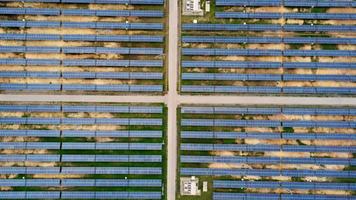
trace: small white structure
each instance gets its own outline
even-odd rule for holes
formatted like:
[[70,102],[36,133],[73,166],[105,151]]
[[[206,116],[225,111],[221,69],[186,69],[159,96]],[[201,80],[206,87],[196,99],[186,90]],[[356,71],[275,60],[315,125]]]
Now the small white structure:
[[210,1],[206,1],[205,6],[205,12],[210,12]]
[[202,8],[201,10],[200,0],[183,0],[183,15],[189,15],[198,16],[202,16],[204,14]]
[[180,191],[181,195],[188,195],[193,196],[200,195],[201,193],[198,186],[199,181],[200,180],[193,176],[191,177],[181,177],[180,182]]
[[208,190],[208,183],[209,182],[205,181],[203,183],[203,192],[207,192]]

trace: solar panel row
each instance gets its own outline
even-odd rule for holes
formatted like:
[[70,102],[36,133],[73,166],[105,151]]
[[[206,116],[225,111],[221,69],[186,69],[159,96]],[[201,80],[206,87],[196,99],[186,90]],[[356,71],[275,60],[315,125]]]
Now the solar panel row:
[[56,150],[60,149],[65,150],[118,150],[162,150],[162,143],[111,143],[109,142],[105,143],[83,142],[26,142],[0,142],[2,149],[52,149]]
[[213,195],[213,200],[223,200],[231,198],[237,198],[243,200],[281,200],[279,199],[288,200],[298,200],[302,199],[305,200],[351,200],[355,198],[353,196],[339,195],[327,195],[305,194],[282,194],[260,193],[230,193],[214,192]]
[[[158,163],[162,162],[162,158],[161,155],[85,155],[81,154],[77,155],[71,154],[66,154],[62,155],[61,160],[63,162],[130,162],[135,163],[139,162],[146,163]],[[128,149],[133,150],[142,150],[134,147],[136,145],[129,145]],[[150,150],[150,144],[147,145],[148,147],[144,149]],[[112,147],[111,143],[110,145],[109,143],[109,147]],[[115,146],[117,146],[117,143],[115,143]]]
[[[41,162],[59,162],[60,160],[60,155],[50,154],[25,154],[27,155],[21,154],[1,154],[0,157],[0,162],[22,162],[26,161]],[[0,179],[0,184],[2,180],[4,180],[5,179]]]
[[[311,108],[305,107],[248,107],[205,107],[185,106],[181,106],[181,113],[196,114],[247,114],[270,115],[274,114],[297,115],[304,115],[302,114],[311,115],[356,115],[356,109],[352,108],[323,108],[309,107]],[[0,108],[1,111],[1,105]]]
[[215,12],[215,18],[228,18],[249,19],[277,19],[281,18],[290,19],[305,19],[326,20],[354,20],[356,19],[356,15],[352,13],[301,13],[303,12],[295,13],[286,13],[264,12]]
[[354,121],[329,120],[290,120],[286,121],[282,120],[241,120],[219,119],[181,119],[181,126],[205,126],[212,127],[210,126],[240,127],[315,127],[338,128],[355,128],[356,124]]
[[103,67],[101,66],[110,67],[163,67],[163,61],[161,60],[107,60],[85,59],[67,59],[63,60],[53,59],[0,59],[0,65],[7,65],[36,66],[55,66],[59,65],[66,66],[97,66]]
[[160,167],[0,167],[0,174],[127,174],[148,175],[161,175],[162,171]]
[[31,40],[37,41],[48,40],[52,41],[52,40],[56,41],[60,40],[67,41],[95,41],[100,42],[104,41],[113,42],[163,42],[163,36],[155,35],[100,35],[78,34],[67,34],[63,35],[53,34],[26,34],[6,33],[2,33],[4,34],[0,34],[0,40],[22,40],[27,41],[25,40],[33,41]]
[[351,50],[282,50],[274,50],[268,49],[270,50],[256,49],[231,49],[203,48],[182,48],[182,55],[190,55],[213,56],[267,56],[339,56],[352,57],[356,56],[356,52]]
[[63,186],[74,187],[80,186],[93,187],[145,187],[159,187],[163,186],[161,180],[157,179],[63,179],[62,182],[61,182]]
[[29,117],[27,118],[6,117],[2,117],[4,118],[0,118],[0,124],[70,124],[74,125],[97,124],[102,124],[125,125],[157,125],[161,126],[162,124],[162,119],[158,118],[33,118]]
[[284,1],[284,5],[286,6],[295,7],[356,7],[356,3],[352,1],[346,0],[337,1],[329,0],[311,0],[313,1],[307,0],[298,1],[294,0],[287,0],[289,1]]
[[162,143],[108,143],[102,143],[82,142],[61,142],[62,146],[61,149],[73,149],[94,150],[162,150]]
[[[70,154],[63,154],[62,156],[58,155],[50,154],[29,154],[25,155],[19,154],[13,154],[9,155],[0,155],[0,161],[5,162],[23,162],[27,161],[36,162],[89,162],[148,162],[146,163],[162,162],[162,159],[160,155],[86,155],[82,154],[78,155]],[[78,145],[78,149],[82,146]],[[6,143],[4,148],[6,148]],[[147,149],[149,150],[149,146]]]
[[[62,112],[100,112],[121,113],[161,113],[163,112],[163,108],[159,106],[124,106],[96,105],[98,106],[92,105],[80,105],[82,106],[74,105],[62,105],[61,108]],[[0,109],[1,111],[1,107],[0,105]]]
[[162,107],[156,106],[124,106],[102,105],[93,105],[91,106],[85,105],[80,106],[74,105],[23,105],[5,104],[1,104],[0,107],[0,111],[7,112],[15,112],[19,111],[24,112],[100,112],[123,113],[162,113]]
[[137,30],[163,30],[163,23],[128,23],[106,22],[75,22],[53,21],[28,21],[0,20],[0,27],[3,28],[8,27],[8,28],[12,27],[23,28],[74,28],[97,29],[116,29]]
[[349,152],[356,152],[356,146],[332,146],[302,145],[267,145],[259,144],[255,145],[243,144],[205,144],[201,143],[197,144],[189,143],[182,143],[180,149],[183,151],[253,151],[258,152],[271,151],[275,151],[280,152],[278,151],[291,152],[344,152],[348,153]]
[[181,138],[187,138],[196,139],[200,138],[211,139],[246,139],[250,138],[263,139],[279,139],[300,140],[356,140],[356,135],[352,134],[342,133],[281,133],[259,132],[223,132],[201,131],[181,131]]
[[164,15],[162,11],[158,10],[104,10],[82,9],[60,9],[38,8],[20,8],[2,7],[0,10],[0,15],[37,15],[58,16],[62,15],[67,16],[87,16],[110,17],[163,17]]
[[248,107],[200,107],[186,106],[182,106],[181,109],[181,113],[186,114],[184,113],[195,114],[200,114],[198,113],[205,114],[278,114],[282,113],[282,108],[273,107],[269,108]]
[[16,191],[7,192],[0,191],[0,199],[151,199],[161,199],[162,197],[161,192],[117,192],[110,191],[106,192],[102,191],[101,192],[81,191],[61,191],[63,192],[55,191],[26,191],[22,192]]
[[209,168],[181,168],[181,175],[190,176],[248,176],[261,176],[266,177],[275,176],[298,177],[324,177],[345,178],[356,178],[356,173],[353,171],[348,171],[326,170],[285,170],[263,169],[231,169]]
[[247,0],[249,1],[243,0],[217,0],[216,3],[217,6],[262,6],[277,7],[281,6],[292,7],[356,7],[356,3],[352,1],[346,0],[335,1],[331,0],[282,0]]
[[68,187],[85,187],[83,186],[90,187],[161,187],[163,182],[159,179],[0,179],[0,186],[3,187],[57,187],[61,186]]
[[[182,80],[201,80],[205,81],[208,80],[237,81],[294,81],[343,81],[347,82],[349,81],[353,82],[356,81],[356,76],[348,75],[322,75],[300,74],[246,74],[224,73],[182,73]],[[1,78],[1,72],[0,75]]]
[[[187,43],[261,43],[265,44],[276,43],[299,44],[308,44],[312,43],[319,44],[356,44],[356,38],[338,38],[316,37],[283,37],[285,38],[277,37],[229,37],[223,36],[225,37],[219,36],[182,36],[182,42]],[[0,37],[1,39],[1,34]]]
[[[288,24],[284,25],[270,24],[202,24],[186,23],[182,25],[182,31],[276,31],[299,32],[356,32],[356,26],[350,25],[294,25]],[[1,21],[0,24],[1,26]]]
[[123,138],[127,137],[140,138],[162,138],[162,131],[133,130],[111,131],[94,131],[72,130],[65,130],[61,131],[53,130],[16,130],[0,129],[0,137],[62,137],[106,137]]
[[249,1],[241,0],[217,0],[216,3],[217,6],[281,6],[281,0],[247,0]]
[[76,84],[0,84],[0,90],[7,90],[36,91],[34,90],[43,91],[78,91],[76,90],[85,91],[91,91],[126,92],[162,92],[163,90],[163,86],[161,85],[105,85],[88,85],[90,84],[85,85],[81,84],[82,85]]
[[1,191],[0,194],[0,198],[3,199],[41,199],[39,198],[48,199],[59,199],[60,197],[60,192],[58,191],[27,191],[22,192],[16,191],[17,192],[9,191]]
[[356,159],[344,158],[328,158],[314,157],[310,158],[296,157],[298,158],[290,157],[263,157],[241,156],[191,156],[182,155],[180,158],[181,163],[224,163],[239,164],[243,163],[252,164],[301,164],[324,165],[341,165],[350,166],[356,164]]
[[157,73],[135,72],[81,72],[54,72],[20,71],[0,71],[0,78],[24,78],[28,77],[33,78],[46,78],[50,79],[54,78],[75,79],[84,79],[82,78],[89,79],[127,79],[150,80],[163,80],[163,73]]
[[93,4],[91,3],[102,4],[126,4],[131,5],[129,4],[136,5],[162,5],[164,4],[164,0],[2,0],[5,1],[26,2],[34,2],[53,3],[88,3]]
[[[114,137],[118,138],[127,137],[146,138],[161,138],[162,136],[162,131],[137,131],[133,130],[123,131],[89,131],[71,130],[63,130],[62,133],[62,137]],[[1,130],[0,133],[1,135]]]
[[19,53],[53,53],[76,54],[107,54],[111,53],[120,54],[129,54],[146,55],[162,55],[163,53],[163,49],[161,48],[119,48],[97,47],[63,47],[37,46],[0,46],[0,52],[5,53],[12,53],[10,52]]
[[350,183],[342,183],[320,182],[285,182],[263,181],[230,181],[218,180],[214,180],[213,185],[214,188],[271,188],[275,189],[279,188],[290,189],[316,190],[356,190],[356,184]]
[[218,93],[250,93],[273,94],[282,94],[280,93],[287,94],[356,94],[356,88],[350,87],[279,87],[257,86],[211,86],[189,85],[184,85],[181,87],[181,91],[184,92],[211,93],[213,92]]
[[81,78],[92,79],[127,79],[150,80],[163,80],[163,73],[145,72],[41,72],[33,71],[35,72],[27,71],[0,71],[0,78],[24,78],[28,77],[33,78],[57,78],[74,79],[78,78],[83,79]]
[[280,68],[290,69],[307,68],[315,69],[324,68],[333,68],[337,69],[340,68],[351,69],[356,68],[356,63],[338,62],[282,62],[262,62],[240,61],[196,61],[182,60],[182,67],[185,68],[199,67],[200,68],[253,68],[262,69],[269,68],[273,69]]

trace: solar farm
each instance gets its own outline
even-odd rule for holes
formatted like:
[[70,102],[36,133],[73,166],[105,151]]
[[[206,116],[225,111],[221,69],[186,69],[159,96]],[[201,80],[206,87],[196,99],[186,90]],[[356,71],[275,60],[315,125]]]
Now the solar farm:
[[280,106],[235,106],[231,107],[211,106],[194,106],[184,105],[179,107],[180,124],[179,137],[180,141],[179,154],[179,171],[180,177],[193,177],[200,180],[197,187],[202,188],[202,182],[207,182],[207,191],[202,191],[200,196],[188,196],[178,195],[178,199],[184,200],[203,199],[223,200],[230,199],[259,200],[265,199],[274,200],[323,200],[327,199],[340,200],[355,199],[356,183],[355,131],[356,125],[355,121],[356,111],[354,107]]
[[206,1],[202,0],[201,5],[204,16],[182,16],[181,35],[181,80],[180,89],[182,93],[199,94],[218,94],[305,95],[326,96],[335,95],[356,95],[355,84],[356,76],[355,72],[356,42],[355,32],[356,28],[356,5],[355,1],[305,0],[300,1],[288,0],[211,0],[207,9]]
[[18,104],[2,102],[0,106],[0,144],[1,148],[0,159],[0,199],[151,199],[165,199],[165,190],[166,180],[165,171],[166,159],[165,140],[166,108],[159,104],[141,105],[68,103],[59,104],[49,103],[24,103]]
[[356,200],[356,0],[89,0],[0,0],[0,200],[15,199],[58,199],[179,200]]
[[17,0],[0,1],[0,89],[2,93],[72,93],[76,94],[89,93],[111,94],[120,93],[162,93],[166,90],[164,85],[165,69],[164,65],[165,45],[165,25],[164,0],[27,0],[23,1]]

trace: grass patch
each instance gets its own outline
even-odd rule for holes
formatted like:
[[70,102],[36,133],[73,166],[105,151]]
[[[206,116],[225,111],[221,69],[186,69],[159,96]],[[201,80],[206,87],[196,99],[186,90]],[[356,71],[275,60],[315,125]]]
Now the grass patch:
[[300,177],[293,177],[290,179],[294,182],[304,182],[302,178]]
[[291,50],[292,49],[300,49],[305,46],[304,45],[304,44],[288,44]]
[[354,178],[336,178],[331,182],[342,183],[356,183],[356,179]]
[[311,12],[314,13],[326,13],[328,9],[329,8],[315,7],[313,8],[311,8]]
[[293,127],[283,127],[283,133],[294,133],[294,131]]
[[298,139],[298,140],[295,141],[299,144],[298,145],[306,146],[305,145],[307,144],[305,144]]
[[356,171],[356,166],[348,166],[344,168],[344,171]]
[[321,44],[319,45],[322,50],[337,50],[338,48],[339,47],[335,44]]

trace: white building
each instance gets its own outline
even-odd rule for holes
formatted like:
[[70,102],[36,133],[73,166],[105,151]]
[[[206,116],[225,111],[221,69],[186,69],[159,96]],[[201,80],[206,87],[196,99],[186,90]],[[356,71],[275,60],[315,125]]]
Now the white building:
[[193,176],[191,178],[185,177],[181,177],[180,183],[181,195],[192,195],[190,196],[200,195],[201,193],[198,186],[199,180]]
[[200,16],[204,14],[203,10],[201,9],[200,0],[184,0],[183,3],[183,14],[186,15],[200,15]]

